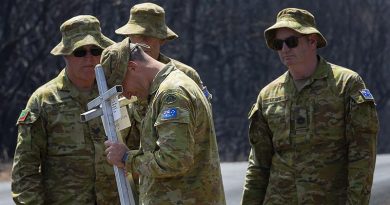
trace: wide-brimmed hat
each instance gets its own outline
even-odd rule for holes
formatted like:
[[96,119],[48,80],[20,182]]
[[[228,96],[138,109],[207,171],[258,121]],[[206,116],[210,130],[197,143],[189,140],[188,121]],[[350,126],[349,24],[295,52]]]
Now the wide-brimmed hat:
[[130,9],[130,15],[129,20],[127,24],[119,28],[115,31],[117,34],[124,35],[143,35],[160,39],[169,40],[173,40],[179,36],[171,30],[165,23],[165,12],[163,8],[155,4],[151,3],[141,3],[143,4],[138,4],[134,6]]
[[108,87],[111,87],[115,85],[120,85],[123,81],[127,72],[128,64],[131,59],[131,54],[137,50],[135,49],[150,48],[147,44],[130,43],[129,36],[122,41],[123,42],[116,43],[110,46],[103,50],[100,61],[104,71]]
[[61,25],[60,30],[62,34],[62,39],[60,43],[52,49],[51,54],[56,55],[69,55],[76,49],[82,46],[89,45],[95,45],[103,49],[114,43],[115,42],[105,36],[101,32],[100,23],[96,17],[89,15],[80,15],[70,19],[66,21]]
[[124,40],[118,43],[112,45],[103,50],[100,61],[104,71],[107,82],[108,87],[111,87],[115,85],[121,85],[124,79],[127,69],[130,56],[130,42],[129,38],[125,38]]
[[287,8],[280,11],[277,16],[276,23],[270,27],[265,30],[264,33],[267,45],[269,48],[273,48],[273,41],[275,37],[276,33],[276,29],[283,28],[289,28],[301,34],[316,34],[319,36],[317,44],[317,48],[325,47],[328,44],[325,38],[319,31],[316,27],[316,25],[314,17],[311,13],[306,10],[295,8]]

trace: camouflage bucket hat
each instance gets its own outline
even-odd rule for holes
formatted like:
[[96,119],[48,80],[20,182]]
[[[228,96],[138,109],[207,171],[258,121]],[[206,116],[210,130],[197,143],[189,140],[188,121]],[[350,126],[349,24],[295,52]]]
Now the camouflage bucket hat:
[[106,48],[102,53],[100,61],[104,71],[107,82],[108,88],[113,86],[122,84],[126,74],[128,66],[128,62],[130,61],[130,56],[134,49],[138,48],[143,47],[149,48],[149,46],[142,44],[136,44],[130,43],[130,40],[127,36],[122,42],[116,43]]
[[82,46],[89,45],[95,45],[103,49],[115,42],[105,36],[101,32],[100,23],[96,17],[88,15],[80,15],[70,19],[66,21],[61,25],[60,30],[62,34],[62,40],[57,46],[52,49],[51,54],[56,55],[69,55],[76,49]]
[[143,35],[160,39],[169,40],[177,39],[178,35],[168,28],[165,22],[165,12],[163,8],[155,4],[151,3],[141,3],[143,4],[138,4],[132,7],[130,11],[130,15],[128,23],[115,31],[117,34],[124,35]]
[[106,48],[102,53],[100,61],[104,71],[107,82],[108,87],[111,87],[115,85],[121,85],[124,79],[127,69],[130,56],[130,42],[129,38],[125,38],[122,42],[116,43]]
[[325,47],[328,44],[325,38],[319,31],[316,27],[314,16],[309,12],[305,10],[296,8],[287,8],[280,11],[277,16],[276,23],[270,27],[266,29],[264,33],[267,45],[269,48],[273,48],[272,44],[276,34],[276,29],[281,28],[289,28],[301,34],[313,34],[313,33],[318,35],[319,39],[317,43],[317,48]]

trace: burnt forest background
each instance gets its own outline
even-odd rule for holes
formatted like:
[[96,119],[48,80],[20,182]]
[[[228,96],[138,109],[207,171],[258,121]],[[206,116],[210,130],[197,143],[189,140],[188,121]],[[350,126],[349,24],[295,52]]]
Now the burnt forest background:
[[[247,160],[249,149],[247,134],[248,127],[247,114],[251,106],[255,101],[259,90],[286,70],[280,62],[277,54],[266,47],[262,31],[275,22],[277,11],[287,7],[297,7],[307,9],[315,15],[318,28],[328,40],[329,45],[318,52],[329,61],[352,69],[360,74],[375,97],[381,124],[378,145],[378,153],[390,152],[390,127],[386,126],[390,118],[390,77],[389,73],[390,45],[390,1],[386,0],[260,0],[169,0],[164,1],[149,1],[161,5],[166,11],[167,25],[181,37],[163,46],[162,52],[196,68],[205,84],[213,95],[213,110],[221,160],[226,161],[234,161]],[[2,0],[0,6],[0,160],[11,160],[16,146],[17,133],[16,120],[33,91],[57,75],[64,66],[64,60],[60,57],[52,56],[49,52],[61,39],[59,28],[64,21],[76,15],[85,14],[94,15],[100,20],[103,34],[118,42],[124,38],[113,32],[128,21],[130,8],[135,4],[146,1],[98,0]]]

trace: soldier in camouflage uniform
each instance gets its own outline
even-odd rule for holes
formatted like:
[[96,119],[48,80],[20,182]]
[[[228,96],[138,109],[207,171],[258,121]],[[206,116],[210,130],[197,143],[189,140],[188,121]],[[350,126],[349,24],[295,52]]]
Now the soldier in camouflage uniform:
[[210,104],[200,88],[196,83],[172,64],[164,64],[147,55],[138,45],[130,43],[129,38],[104,50],[101,61],[104,68],[109,87],[118,84],[122,84],[124,90],[123,94],[128,98],[135,94],[138,98],[147,100],[148,106],[146,114],[141,127],[141,148],[137,150],[128,150],[124,144],[114,143],[106,141],[107,161],[119,167],[124,167],[129,171],[140,175],[140,203],[144,205],[164,204],[209,205],[225,204],[225,200],[216,139]]
[[[195,69],[179,61],[168,57],[160,52],[161,46],[166,42],[178,38],[178,35],[171,30],[165,23],[165,12],[163,8],[153,3],[142,3],[133,6],[130,10],[130,15],[128,23],[116,30],[115,32],[121,35],[128,36],[132,43],[139,43],[148,45],[150,48],[144,48],[145,52],[152,57],[165,64],[173,64],[175,67],[183,72],[193,80],[201,88],[208,99],[211,100],[211,95],[203,84],[198,73],[197,73]],[[139,126],[146,112],[147,102],[138,99],[135,103],[131,103],[128,107],[128,110],[131,121],[131,127],[121,132],[125,141],[128,142],[128,146],[136,146],[140,144],[133,144],[138,141],[139,143]]]
[[25,109],[21,113],[17,123],[19,132],[12,173],[12,190],[13,198],[16,204],[29,204],[33,205],[44,204],[119,204],[119,198],[116,188],[115,176],[111,165],[107,163],[104,150],[105,134],[99,118],[83,124],[80,121],[80,114],[86,111],[86,104],[99,94],[94,82],[95,77],[94,66],[99,62],[102,50],[114,42],[102,34],[99,21],[94,16],[82,15],[71,18],[61,25],[62,40],[50,53],[56,56],[63,56],[67,66],[60,72],[58,76],[36,90],[30,98]]
[[[167,26],[165,22],[165,12],[163,8],[153,3],[141,3],[133,6],[130,10],[130,15],[128,23],[116,30],[115,33],[129,37],[132,43],[139,43],[148,45],[150,48],[144,48],[145,52],[152,57],[165,64],[173,64],[179,70],[183,72],[194,81],[201,88],[208,99],[211,100],[211,95],[203,84],[199,75],[195,69],[177,60],[168,57],[160,52],[161,46],[167,42],[178,38],[178,35]],[[140,139],[141,122],[145,115],[147,107],[147,102],[138,98],[136,102],[130,103],[127,107],[131,125],[130,127],[121,131],[122,138],[129,148],[138,148]],[[135,182],[137,185],[137,178],[135,174],[134,177]]]
[[316,28],[314,16],[306,10],[291,8],[287,8],[278,13],[276,23],[265,31],[265,37],[268,47],[277,51],[282,62],[289,70],[262,89],[249,114],[249,137],[251,148],[242,201],[242,205],[261,204],[324,204],[329,205],[344,204],[368,204],[372,185],[376,154],[376,138],[378,131],[378,121],[374,99],[361,78],[356,72],[328,62],[323,58],[317,55],[317,49],[326,46],[327,42],[321,33]]

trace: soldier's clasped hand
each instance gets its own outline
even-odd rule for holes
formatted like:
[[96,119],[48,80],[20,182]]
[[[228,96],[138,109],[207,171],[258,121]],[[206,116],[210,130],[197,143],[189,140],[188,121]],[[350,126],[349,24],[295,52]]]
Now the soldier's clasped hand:
[[119,168],[124,168],[125,166],[124,162],[122,160],[123,157],[128,150],[128,148],[123,144],[119,143],[115,143],[109,140],[108,140],[104,143],[107,149],[105,151],[107,159],[107,161],[111,164],[116,166]]

